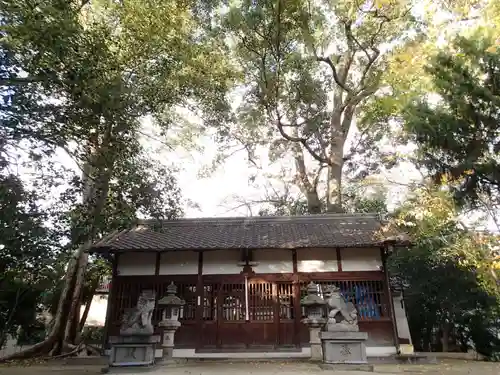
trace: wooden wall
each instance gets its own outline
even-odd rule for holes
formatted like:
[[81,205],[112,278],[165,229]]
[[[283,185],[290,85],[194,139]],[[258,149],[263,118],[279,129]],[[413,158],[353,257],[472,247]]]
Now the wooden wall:
[[[178,287],[178,295],[187,302],[181,313],[181,326],[175,336],[176,347],[203,350],[234,348],[248,349],[254,347],[300,347],[308,344],[309,336],[307,328],[300,320],[306,316],[300,305],[300,300],[306,293],[306,286],[311,280],[319,284],[319,294],[327,286],[335,284],[340,288],[344,298],[357,306],[361,330],[369,333],[368,346],[394,345],[395,332],[393,326],[392,307],[385,273],[381,270],[383,249],[349,249],[331,248],[324,249],[270,250],[241,251],[235,250],[170,252],[137,254],[133,253],[116,254],[114,272],[107,316],[108,335],[118,334],[121,318],[125,309],[135,306],[141,290],[151,289],[156,291],[158,299],[165,295],[167,286],[173,281]],[[153,323],[157,327],[162,312],[156,309],[153,315]],[[245,286],[247,282],[248,288],[248,317],[245,308]],[[158,335],[163,333],[157,328]]]
[[[361,330],[369,333],[369,345],[394,345],[391,334],[392,326],[387,296],[382,272],[370,272],[354,273],[342,272],[314,274],[278,274],[256,275],[248,279],[249,287],[249,315],[247,320],[245,314],[244,278],[240,275],[208,275],[202,277],[202,287],[198,288],[198,277],[192,275],[124,276],[115,278],[112,289],[110,320],[110,334],[118,334],[121,317],[125,309],[134,306],[141,291],[147,289],[156,290],[158,299],[163,296],[170,282],[174,282],[178,287],[178,295],[187,302],[181,312],[181,326],[176,335],[176,348],[242,348],[256,346],[302,346],[308,344],[308,329],[299,321],[305,317],[305,312],[300,305],[300,300],[306,293],[306,287],[309,281],[315,281],[322,287],[334,284],[340,287],[345,297],[357,306]],[[156,327],[162,313],[157,308],[153,315],[153,322]],[[203,303],[197,306],[198,296]]]

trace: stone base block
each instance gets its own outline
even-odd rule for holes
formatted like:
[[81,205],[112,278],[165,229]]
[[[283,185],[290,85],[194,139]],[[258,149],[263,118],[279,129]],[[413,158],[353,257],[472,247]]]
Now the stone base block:
[[323,359],[326,364],[367,364],[366,346],[365,342],[368,338],[368,334],[364,332],[320,332],[320,338],[322,342],[323,354]]
[[312,343],[310,344],[311,350],[311,360],[315,361],[319,361],[323,359],[323,353],[321,343]]
[[127,374],[136,375],[140,373],[145,373],[152,372],[156,373],[156,366],[146,366],[124,367],[113,367],[107,366],[109,367],[102,368],[100,372],[103,374]]
[[373,372],[374,370],[374,366],[369,364],[333,364],[323,363],[319,365],[321,369],[325,370],[344,371],[356,371]]
[[356,325],[351,325],[335,323],[327,323],[326,327],[326,331],[330,332],[334,331],[335,332],[347,332],[345,331],[354,332],[359,332],[359,327]]
[[413,354],[414,353],[414,349],[413,345],[409,344],[400,344],[399,348],[400,350],[400,354],[405,355]]
[[151,325],[148,326],[140,328],[132,328],[132,327],[125,329],[120,329],[120,336],[152,336],[154,332],[154,327]]
[[109,367],[127,367],[150,366],[154,364],[155,360],[155,353],[156,345],[160,340],[160,336],[112,336],[110,339],[111,349],[109,359]]

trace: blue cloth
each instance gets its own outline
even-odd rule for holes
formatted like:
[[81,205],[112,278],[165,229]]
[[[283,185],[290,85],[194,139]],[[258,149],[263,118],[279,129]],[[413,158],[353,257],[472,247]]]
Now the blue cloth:
[[376,302],[372,294],[369,293],[369,289],[365,286],[356,285],[352,288],[341,287],[341,293],[346,302],[352,301],[356,306],[359,316],[363,319],[380,319],[380,312]]

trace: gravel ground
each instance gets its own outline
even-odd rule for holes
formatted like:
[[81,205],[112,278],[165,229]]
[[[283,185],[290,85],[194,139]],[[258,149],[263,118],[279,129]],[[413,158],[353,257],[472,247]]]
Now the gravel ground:
[[[375,365],[375,372],[322,370],[317,365],[303,362],[222,362],[195,363],[156,368],[152,371],[144,372],[137,372],[127,371],[126,373],[131,375],[140,374],[161,375],[165,374],[172,375],[275,375],[282,374],[305,375],[328,375],[332,374],[339,375],[366,375],[370,374],[387,375],[391,374],[426,375],[500,375],[500,363],[450,360],[431,365]],[[102,365],[95,365],[75,366],[56,364],[47,364],[43,365],[21,366],[0,366],[0,375],[96,375],[101,373]]]

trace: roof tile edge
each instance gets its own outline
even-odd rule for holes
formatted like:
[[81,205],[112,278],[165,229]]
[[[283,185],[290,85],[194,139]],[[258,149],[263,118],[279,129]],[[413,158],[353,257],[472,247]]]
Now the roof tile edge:
[[321,214],[307,215],[285,216],[251,216],[229,217],[214,217],[192,218],[181,218],[169,220],[164,220],[160,221],[156,220],[138,220],[136,227],[149,227],[157,225],[169,224],[171,225],[204,223],[205,224],[223,224],[253,222],[269,223],[278,222],[287,222],[294,221],[298,222],[334,219],[371,219],[379,221],[384,221],[379,213],[360,213],[358,214]]

